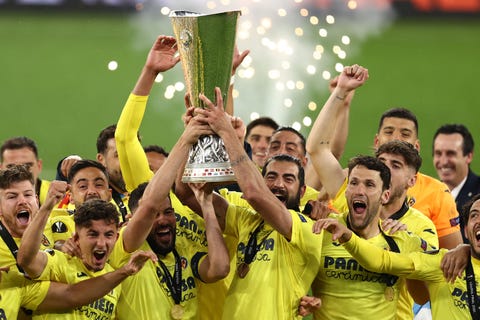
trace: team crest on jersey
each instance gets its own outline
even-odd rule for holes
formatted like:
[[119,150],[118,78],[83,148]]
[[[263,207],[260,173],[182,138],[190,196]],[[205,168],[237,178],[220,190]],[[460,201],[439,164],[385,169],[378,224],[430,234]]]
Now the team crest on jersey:
[[50,241],[48,239],[45,235],[42,235],[42,240],[41,242],[43,246],[48,247],[51,245]]
[[420,246],[423,251],[426,251],[427,247],[427,242],[423,239],[421,239],[421,243]]
[[416,202],[416,200],[413,196],[409,198],[407,203],[409,207],[413,207]]
[[182,256],[181,258],[180,256],[182,270],[186,269],[188,266],[188,260],[186,258]]

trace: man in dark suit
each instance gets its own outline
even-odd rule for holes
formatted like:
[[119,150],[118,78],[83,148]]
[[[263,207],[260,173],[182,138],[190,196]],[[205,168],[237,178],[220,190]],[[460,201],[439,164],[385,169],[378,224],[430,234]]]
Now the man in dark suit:
[[461,124],[447,124],[440,127],[436,132],[433,139],[433,162],[439,178],[448,186],[452,195],[455,199],[458,211],[461,212],[462,208],[472,197],[480,192],[480,177],[473,173],[470,168],[470,164],[473,158],[474,142],[471,134],[467,128]]

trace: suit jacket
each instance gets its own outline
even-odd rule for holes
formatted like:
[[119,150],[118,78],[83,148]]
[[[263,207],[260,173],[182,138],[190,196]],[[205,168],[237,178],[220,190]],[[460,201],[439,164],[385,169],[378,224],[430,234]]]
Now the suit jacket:
[[470,170],[465,183],[455,200],[456,202],[458,212],[461,213],[464,205],[474,196],[480,192],[480,177],[478,176]]
[[[457,210],[461,216],[462,211],[464,205],[469,202],[472,197],[480,193],[480,177],[478,176],[470,170],[465,183],[455,200],[456,202]],[[463,227],[464,227],[462,219],[460,219],[461,233],[465,243],[468,243],[464,236]]]

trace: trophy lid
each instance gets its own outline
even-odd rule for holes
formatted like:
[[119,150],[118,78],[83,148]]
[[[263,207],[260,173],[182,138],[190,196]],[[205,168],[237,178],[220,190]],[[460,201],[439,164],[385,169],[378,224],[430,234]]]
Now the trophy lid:
[[170,12],[169,17],[183,17],[183,16],[187,17],[200,16],[201,14],[194,12],[183,10],[175,10]]
[[240,10],[236,10],[232,11],[222,12],[211,14],[202,14],[190,11],[184,10],[174,10],[170,12],[169,17],[195,17],[213,15],[218,15],[232,13],[236,13],[238,12],[241,16],[241,12]]

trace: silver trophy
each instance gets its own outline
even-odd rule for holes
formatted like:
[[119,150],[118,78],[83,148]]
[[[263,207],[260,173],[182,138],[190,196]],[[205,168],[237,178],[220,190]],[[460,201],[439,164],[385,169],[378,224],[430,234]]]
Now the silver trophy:
[[[224,104],[226,103],[232,68],[237,23],[237,19],[241,12],[235,11],[206,15],[185,11],[171,11],[170,16],[180,55],[187,89],[193,106],[204,108],[203,102],[199,98],[199,93],[204,93],[211,101],[215,101],[215,87],[219,87],[222,93]],[[182,179],[183,182],[222,182],[235,181],[234,174],[222,139],[216,135],[201,136],[198,141],[191,149]]]

